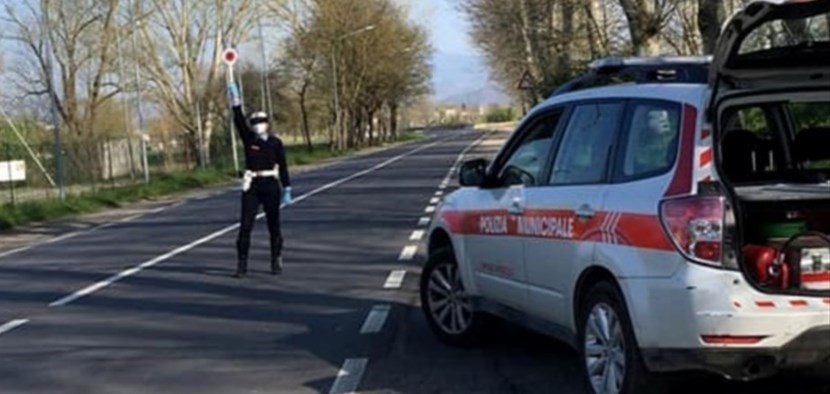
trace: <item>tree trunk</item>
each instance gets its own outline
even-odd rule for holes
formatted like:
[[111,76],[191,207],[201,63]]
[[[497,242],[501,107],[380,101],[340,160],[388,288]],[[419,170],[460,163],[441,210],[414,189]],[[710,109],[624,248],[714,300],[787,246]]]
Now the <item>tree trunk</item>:
[[659,36],[662,23],[662,14],[663,10],[657,9],[657,2],[651,4],[650,0],[619,0],[622,6],[627,20],[631,37],[632,47],[632,52],[638,56],[656,56],[660,54],[660,43]]
[[398,103],[393,103],[389,105],[390,116],[389,114],[389,129],[392,141],[398,139],[397,121],[397,117]]
[[375,132],[374,125],[374,117],[375,111],[369,111],[367,112],[368,122],[368,131],[369,143],[370,147],[375,145],[374,130]]
[[[521,26],[520,26],[524,49],[525,61],[527,69],[535,85],[539,86],[539,83],[542,79],[542,73],[534,55],[534,47],[530,35],[530,17],[528,7],[527,0],[519,0],[519,4],[521,19]],[[541,99],[534,92],[534,100]]]
[[313,145],[312,143],[309,125],[308,116],[306,105],[306,87],[304,86],[301,93],[298,95],[299,99],[299,103],[301,115],[302,125],[302,130],[307,150],[310,152],[313,151]]
[[562,40],[562,50],[559,57],[559,72],[562,77],[569,77],[571,73],[571,63],[572,65],[571,53],[573,48],[574,38],[574,21],[575,7],[571,1],[564,1],[561,5]]
[[702,40],[704,54],[711,54],[714,52],[724,19],[724,9],[723,0],[699,0],[698,19],[698,27]]

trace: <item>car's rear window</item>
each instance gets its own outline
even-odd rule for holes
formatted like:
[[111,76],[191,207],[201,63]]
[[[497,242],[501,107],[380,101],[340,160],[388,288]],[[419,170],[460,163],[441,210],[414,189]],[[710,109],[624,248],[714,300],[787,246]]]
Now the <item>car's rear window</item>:
[[814,170],[830,169],[830,102],[821,102],[817,103],[794,103],[787,106],[794,125],[794,142],[795,156],[800,159],[805,169]]
[[773,102],[735,108],[727,110],[723,122],[723,136],[721,140],[722,160],[721,166],[728,178],[735,183],[770,181],[786,181],[797,180],[809,182],[827,178],[830,174],[830,108],[830,102],[801,102],[777,103]]
[[821,14],[809,18],[792,20],[774,20],[763,24],[749,33],[741,44],[738,54],[741,55],[778,50],[787,50],[787,48],[807,48],[819,45],[830,45],[830,32],[827,27],[830,20],[830,14]]

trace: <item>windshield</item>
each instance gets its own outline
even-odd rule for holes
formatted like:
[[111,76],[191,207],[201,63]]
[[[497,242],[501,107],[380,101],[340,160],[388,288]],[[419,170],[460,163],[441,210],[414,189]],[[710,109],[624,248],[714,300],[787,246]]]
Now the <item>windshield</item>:
[[738,55],[748,55],[781,50],[785,48],[797,48],[823,46],[830,44],[830,32],[828,32],[828,21],[830,21],[830,14],[826,13],[802,19],[784,20],[775,20],[765,23],[751,31],[741,44]]

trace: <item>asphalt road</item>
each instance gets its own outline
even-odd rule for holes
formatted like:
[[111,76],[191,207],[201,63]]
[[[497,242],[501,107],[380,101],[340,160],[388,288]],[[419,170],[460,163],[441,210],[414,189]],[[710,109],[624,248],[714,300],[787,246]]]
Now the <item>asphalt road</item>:
[[[492,327],[489,344],[475,349],[455,349],[439,344],[428,330],[417,303],[417,282],[423,247],[410,260],[409,253],[418,243],[419,222],[460,153],[483,134],[468,130],[441,134],[438,139],[403,146],[338,163],[294,177],[296,203],[283,211],[286,271],[280,278],[267,275],[268,243],[263,222],[258,223],[252,247],[251,276],[243,280],[231,279],[235,263],[234,240],[239,201],[238,191],[228,191],[204,198],[190,199],[160,210],[0,258],[0,393],[314,393],[347,392],[354,386],[360,393],[582,393],[575,353],[557,342],[506,323]],[[671,393],[830,393],[830,370],[806,375],[787,375],[751,384],[727,383],[716,377],[680,376]],[[480,144],[469,155],[491,155],[497,144]]]

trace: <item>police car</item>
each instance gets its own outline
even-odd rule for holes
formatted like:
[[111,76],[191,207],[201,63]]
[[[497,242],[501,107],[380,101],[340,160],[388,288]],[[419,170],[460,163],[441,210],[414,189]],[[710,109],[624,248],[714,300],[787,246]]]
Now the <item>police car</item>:
[[505,318],[559,338],[578,349],[587,387],[594,393],[640,393],[648,390],[655,372],[705,370],[743,381],[767,376],[785,368],[808,367],[830,360],[830,65],[829,0],[753,2],[728,22],[712,58],[662,58],[606,59],[595,62],[586,75],[565,85],[529,113],[493,160],[470,160],[459,168],[461,188],[448,196],[437,212],[430,231],[427,262],[420,281],[421,305],[431,328],[444,343],[472,345],[491,316]]

